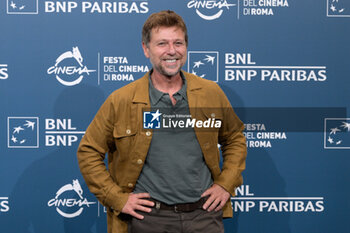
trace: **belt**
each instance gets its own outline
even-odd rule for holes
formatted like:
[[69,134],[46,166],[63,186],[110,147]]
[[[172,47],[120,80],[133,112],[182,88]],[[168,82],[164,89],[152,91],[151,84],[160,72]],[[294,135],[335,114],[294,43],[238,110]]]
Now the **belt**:
[[193,203],[186,203],[170,205],[164,203],[154,199],[149,199],[155,203],[155,208],[158,210],[172,210],[175,212],[189,212],[193,211],[197,209],[201,209],[206,201],[208,197],[204,197]]

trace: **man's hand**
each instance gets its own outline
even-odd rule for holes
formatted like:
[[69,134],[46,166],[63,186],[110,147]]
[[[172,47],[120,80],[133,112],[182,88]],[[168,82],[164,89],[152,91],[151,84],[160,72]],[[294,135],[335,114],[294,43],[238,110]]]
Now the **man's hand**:
[[226,203],[230,197],[230,193],[228,192],[223,188],[220,185],[214,184],[202,194],[201,197],[209,196],[209,197],[203,206],[203,209],[208,211],[209,212],[215,209],[215,211],[217,211],[221,210]]
[[145,212],[151,212],[151,208],[144,207],[147,206],[154,206],[154,202],[148,200],[142,199],[145,198],[150,198],[150,195],[147,193],[137,193],[139,194],[130,193],[128,198],[127,202],[123,208],[121,212],[127,214],[128,214],[138,219],[142,219],[145,217],[134,211],[137,210]]

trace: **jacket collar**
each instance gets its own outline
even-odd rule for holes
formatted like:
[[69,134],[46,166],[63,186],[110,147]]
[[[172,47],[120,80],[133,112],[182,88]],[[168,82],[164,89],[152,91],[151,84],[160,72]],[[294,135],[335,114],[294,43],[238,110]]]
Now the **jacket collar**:
[[[149,92],[149,78],[150,72],[147,72],[143,77],[136,81],[134,81],[138,83],[135,83],[136,87],[136,91],[135,93],[132,101],[135,103],[143,103],[147,105],[150,105]],[[188,98],[190,98],[189,96],[193,91],[197,90],[202,89],[202,82],[197,82],[197,77],[193,77],[193,75],[184,71],[181,70],[181,71],[185,77],[187,82],[187,86]]]
[[136,81],[135,82],[136,87],[135,91],[136,90],[132,101],[135,103],[143,103],[147,105],[150,105],[149,92],[149,72],[147,72],[143,77]]
[[185,72],[186,71],[182,71],[187,81],[187,91],[190,92],[195,90],[202,89],[202,87],[201,82],[199,82],[197,81],[197,77],[192,77],[195,75]]

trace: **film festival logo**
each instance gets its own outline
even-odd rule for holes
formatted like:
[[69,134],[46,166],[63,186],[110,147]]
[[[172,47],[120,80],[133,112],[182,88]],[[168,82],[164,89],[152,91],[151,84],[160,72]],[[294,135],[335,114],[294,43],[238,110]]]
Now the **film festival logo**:
[[[95,202],[89,202],[86,197],[85,199],[83,196],[83,191],[80,184],[78,179],[74,179],[76,180],[73,180],[72,184],[67,184],[63,186],[56,192],[56,197],[48,201],[48,206],[51,207],[56,207],[56,211],[62,216],[66,218],[73,218],[81,215],[84,209],[84,207],[90,207],[90,205],[95,204],[97,203]],[[69,198],[75,195],[79,196],[77,197],[79,198]]]
[[83,65],[83,58],[78,47],[73,47],[71,51],[67,51],[61,54],[56,60],[55,65],[50,67],[46,72],[50,75],[54,74],[58,82],[66,86],[74,86],[79,84],[83,79],[85,74],[90,75],[90,72],[96,72],[96,70],[88,70],[87,66]]
[[39,118],[37,117],[8,117],[8,148],[39,148]]
[[38,0],[7,0],[7,14],[38,14]]
[[224,12],[225,11],[231,10],[231,8],[236,6],[238,4],[234,4],[230,3],[226,0],[191,0],[187,3],[187,7],[190,9],[195,9],[196,14],[205,20],[214,20],[220,18]]
[[326,118],[325,121],[324,143],[324,148],[327,149],[350,149],[350,118]]
[[216,82],[218,82],[219,72],[219,63],[218,61],[219,57],[219,53],[216,51],[189,51],[188,54],[188,64],[187,71],[196,75],[202,78],[203,78]]
[[327,0],[327,17],[350,17],[350,1],[348,0]]

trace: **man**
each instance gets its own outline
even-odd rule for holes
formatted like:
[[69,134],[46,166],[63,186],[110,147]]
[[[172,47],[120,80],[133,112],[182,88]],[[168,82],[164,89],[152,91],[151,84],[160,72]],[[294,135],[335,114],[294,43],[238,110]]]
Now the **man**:
[[[142,45],[145,56],[150,59],[153,69],[142,78],[112,93],[100,109],[84,135],[78,150],[78,160],[81,171],[90,190],[107,209],[108,233],[140,232],[144,233],[171,232],[203,232],[210,233],[224,232],[223,228],[222,217],[232,217],[232,208],[229,200],[236,187],[242,184],[241,172],[245,169],[246,150],[245,139],[242,133],[244,126],[235,114],[223,91],[214,83],[180,70],[186,61],[188,40],[186,27],[181,17],[172,11],[163,11],[151,15],[144,24],[142,35]],[[175,128],[170,130],[150,129],[143,122],[144,111],[151,108],[159,110],[153,113],[152,122],[160,117],[159,109],[179,115],[190,115],[192,120],[215,121],[220,127],[209,129],[200,129],[199,125],[190,129]],[[221,145],[223,160],[222,170],[219,166],[220,156],[217,144]],[[108,151],[108,170],[104,163],[104,158]]]

